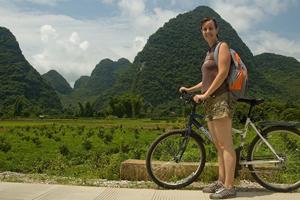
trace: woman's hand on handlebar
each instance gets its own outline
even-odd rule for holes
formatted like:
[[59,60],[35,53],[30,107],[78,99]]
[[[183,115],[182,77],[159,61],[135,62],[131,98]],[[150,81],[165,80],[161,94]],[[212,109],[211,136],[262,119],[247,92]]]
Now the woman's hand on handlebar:
[[182,93],[189,93],[189,89],[185,87],[180,87],[179,92]]
[[199,94],[194,96],[193,99],[196,103],[200,103],[202,101],[206,100],[209,96],[208,97],[205,93],[203,94]]

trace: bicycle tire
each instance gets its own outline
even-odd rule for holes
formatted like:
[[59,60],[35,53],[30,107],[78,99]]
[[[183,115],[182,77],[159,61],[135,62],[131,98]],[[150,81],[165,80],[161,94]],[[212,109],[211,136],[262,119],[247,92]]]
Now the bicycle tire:
[[[205,164],[206,158],[205,149],[203,143],[199,137],[193,131],[190,136],[190,139],[187,145],[187,149],[184,151],[181,162],[177,163],[171,158],[175,155],[166,155],[169,153],[174,154],[179,146],[176,139],[181,142],[185,134],[185,130],[181,130],[179,131],[174,131],[168,132],[162,135],[155,140],[151,145],[147,153],[146,162],[147,173],[151,178],[157,185],[167,189],[178,189],[186,186],[190,184],[197,179],[203,170]],[[190,167],[188,169],[184,168],[180,168],[182,164]],[[195,152],[200,153],[198,158],[195,157],[197,156]],[[194,158],[197,163],[192,162]],[[163,144],[170,144],[168,146]],[[170,146],[174,143],[174,146]],[[193,173],[189,173],[189,169],[191,172]],[[183,172],[180,170],[184,169]],[[197,168],[194,170],[195,166]],[[185,172],[188,172],[186,175]]]
[[[262,136],[271,144],[277,154],[285,159],[284,163],[276,164],[269,164],[264,166],[261,164],[253,165],[247,165],[254,179],[262,186],[269,190],[279,192],[290,192],[299,188],[300,186],[300,131],[294,127],[280,126],[274,126],[266,129],[262,132]],[[258,135],[257,135],[250,144],[248,154],[248,161],[259,160],[258,158],[260,155],[264,159],[276,159],[274,155],[267,146]],[[278,174],[274,174],[275,171]]]

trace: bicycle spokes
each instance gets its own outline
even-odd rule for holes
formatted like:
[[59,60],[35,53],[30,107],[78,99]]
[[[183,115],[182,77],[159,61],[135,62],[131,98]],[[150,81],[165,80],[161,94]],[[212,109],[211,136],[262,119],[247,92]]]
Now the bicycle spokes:
[[291,131],[282,129],[274,128],[274,130],[270,129],[265,136],[267,141],[274,149],[278,157],[274,155],[274,154],[266,144],[260,138],[253,142],[252,150],[249,163],[251,164],[250,169],[259,182],[266,185],[272,189],[274,188],[283,191],[287,188],[297,187],[300,183],[300,153],[299,149],[300,145],[300,138],[298,134]]
[[202,145],[196,140],[192,137],[179,133],[173,133],[160,140],[151,151],[151,160],[149,160],[151,174],[157,182],[166,184],[176,186],[190,182],[190,179],[195,177],[197,172],[198,173],[202,166],[204,149]]

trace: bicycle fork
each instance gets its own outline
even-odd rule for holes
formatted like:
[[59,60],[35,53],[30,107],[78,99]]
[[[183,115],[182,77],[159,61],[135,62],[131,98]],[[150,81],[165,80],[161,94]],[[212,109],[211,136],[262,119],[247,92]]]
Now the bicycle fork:
[[190,138],[189,134],[185,134],[184,137],[181,142],[178,153],[176,153],[178,154],[174,156],[174,160],[177,164],[178,163],[181,161],[183,154],[185,151],[188,143],[190,139]]

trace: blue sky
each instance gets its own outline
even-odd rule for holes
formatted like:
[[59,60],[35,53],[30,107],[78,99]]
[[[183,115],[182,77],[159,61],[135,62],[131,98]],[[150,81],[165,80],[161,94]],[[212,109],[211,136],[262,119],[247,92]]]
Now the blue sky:
[[204,0],[0,0],[0,25],[9,28],[16,37],[27,60],[42,74],[53,68],[62,74],[72,85],[82,75],[90,75],[95,66],[101,59],[108,58],[115,60],[124,57],[132,61],[137,53],[142,50],[149,36],[170,19],[181,13],[185,13],[201,5],[209,6],[217,12],[236,29],[239,35],[255,55],[264,52],[271,52],[294,57],[300,61],[300,28],[298,20],[300,19],[300,2],[296,0]]

